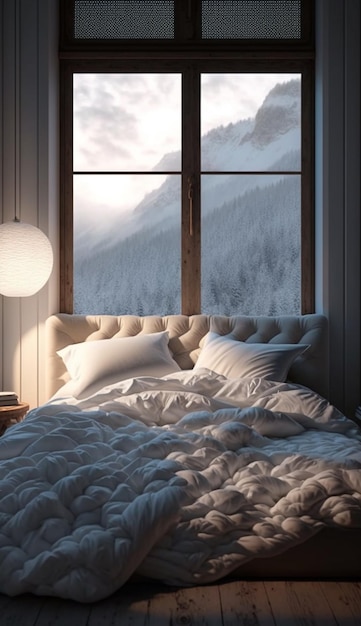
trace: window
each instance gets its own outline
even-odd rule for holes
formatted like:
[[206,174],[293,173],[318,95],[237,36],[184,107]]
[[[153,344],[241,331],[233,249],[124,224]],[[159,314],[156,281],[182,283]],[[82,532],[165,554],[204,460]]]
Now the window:
[[94,309],[112,313],[120,309],[125,313],[154,313],[158,311],[171,312],[180,310],[181,180],[181,129],[182,77],[180,73],[78,73],[74,75],[73,93],[74,97],[74,311],[84,313]]
[[[160,15],[155,29],[149,22],[150,36],[144,30],[144,19],[127,25],[126,8],[142,11],[140,2],[64,2],[62,6],[62,140],[62,310],[75,313],[144,314],[203,313],[218,314],[289,314],[313,311],[313,55],[301,2],[288,2],[294,9],[273,27],[270,18],[258,35],[255,29],[255,13],[268,11],[270,3],[280,12],[284,2],[190,2],[149,2]],[[98,13],[116,10],[125,18],[107,31],[108,17]]]

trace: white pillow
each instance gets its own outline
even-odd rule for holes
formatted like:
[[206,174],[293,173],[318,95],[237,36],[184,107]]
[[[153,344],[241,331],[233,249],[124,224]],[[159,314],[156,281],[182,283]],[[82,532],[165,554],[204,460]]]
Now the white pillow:
[[165,331],[156,333],[133,336],[90,341],[76,344],[72,344],[58,351],[57,354],[62,358],[74,384],[73,393],[75,397],[92,393],[104,386],[129,378],[144,376],[160,377],[181,369],[172,357],[168,347],[168,333]]
[[228,378],[237,378],[244,377],[261,378],[281,382],[286,380],[290,366],[296,357],[304,352],[309,346],[304,344],[248,343],[237,340],[229,335],[220,335],[211,331],[207,335],[194,369],[207,368]]

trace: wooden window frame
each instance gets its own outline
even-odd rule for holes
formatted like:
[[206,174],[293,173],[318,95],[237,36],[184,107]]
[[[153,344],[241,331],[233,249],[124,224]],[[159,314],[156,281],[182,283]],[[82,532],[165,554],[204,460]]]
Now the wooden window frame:
[[[279,72],[298,73],[302,75],[301,185],[301,310],[302,314],[314,312],[315,303],[314,258],[315,254],[314,231],[314,57],[311,25],[307,30],[307,38],[298,45],[277,44],[268,42],[246,42],[218,42],[209,49],[208,41],[205,46],[186,44],[180,49],[164,42],[143,42],[134,49],[134,43],[96,42],[75,42],[72,49],[66,36],[69,31],[69,8],[73,0],[62,0],[61,5],[60,98],[60,135],[61,139],[60,204],[60,311],[73,314],[73,91],[73,74],[87,72],[177,72],[189,68],[182,86],[192,97],[183,98],[182,153],[182,199],[181,302],[181,312],[188,315],[201,313],[201,244],[200,181],[200,127],[199,110],[196,105],[199,100],[200,87],[197,72],[261,72],[270,73]],[[193,176],[193,192],[192,215],[190,215],[188,196],[188,179]],[[311,3],[307,0],[305,4],[307,11],[311,11]],[[307,15],[307,24],[313,24],[313,20]],[[192,235],[188,226],[192,218]],[[177,3],[178,12],[181,6]]]

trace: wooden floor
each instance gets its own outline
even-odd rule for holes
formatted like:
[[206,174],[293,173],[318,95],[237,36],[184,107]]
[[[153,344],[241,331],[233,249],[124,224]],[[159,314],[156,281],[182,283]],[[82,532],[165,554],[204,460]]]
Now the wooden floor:
[[126,585],[117,593],[105,600],[92,604],[80,604],[70,601],[26,595],[13,598],[0,595],[0,626],[197,626],[361,626],[361,582],[307,582],[260,581],[254,582],[228,582],[223,584],[175,590],[159,585]]

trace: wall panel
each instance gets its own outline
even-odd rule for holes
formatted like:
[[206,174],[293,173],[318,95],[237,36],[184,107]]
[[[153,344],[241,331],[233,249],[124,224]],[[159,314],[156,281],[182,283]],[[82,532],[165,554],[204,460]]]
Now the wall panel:
[[[51,239],[55,254],[55,265],[50,281],[38,295],[20,300],[0,297],[1,387],[14,389],[33,406],[45,400],[44,321],[48,315],[58,310],[58,249],[58,125],[57,0],[0,0],[0,48],[1,64],[0,93],[0,212],[3,221],[13,219],[16,183],[20,185],[21,218],[41,228]],[[317,31],[317,93],[316,146],[317,262],[316,293],[317,311],[328,314],[330,324],[331,400],[350,415],[360,400],[360,176],[360,0],[316,0],[318,20]],[[15,120],[17,111],[21,121],[19,167],[15,168]],[[21,38],[17,72],[14,39],[17,14]],[[21,76],[21,94],[16,88],[16,79]]]
[[316,77],[316,217],[317,289],[316,294],[317,310],[325,313],[329,319],[330,400],[351,417],[361,401],[360,388],[361,371],[360,366],[361,351],[360,346],[360,202],[360,0],[317,0]]
[[22,221],[38,226],[50,237],[55,253],[55,267],[49,283],[36,295],[25,298],[13,298],[1,297],[2,325],[2,389],[15,389],[22,399],[35,406],[45,400],[44,341],[44,321],[49,314],[57,310],[57,218],[58,211],[57,186],[58,171],[57,148],[58,110],[57,101],[57,4],[56,0],[1,0],[2,66],[2,114],[1,118],[2,138],[1,160],[3,181],[1,201],[2,222],[13,219],[15,211]]

